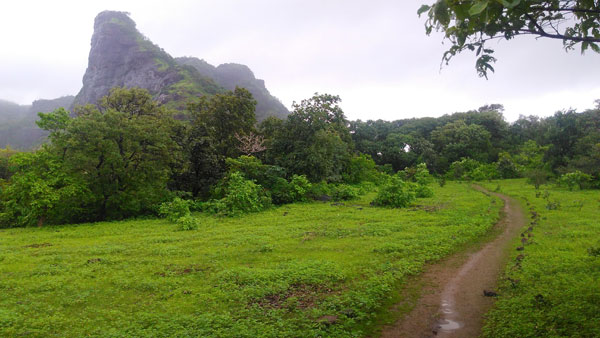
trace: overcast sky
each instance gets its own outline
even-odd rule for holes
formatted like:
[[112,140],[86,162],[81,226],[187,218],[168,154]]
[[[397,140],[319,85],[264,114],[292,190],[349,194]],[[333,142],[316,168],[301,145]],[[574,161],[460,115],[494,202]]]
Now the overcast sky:
[[487,81],[476,76],[473,54],[460,55],[440,70],[440,60],[445,47],[439,34],[427,37],[424,32],[424,18],[417,18],[416,11],[420,5],[434,0],[215,0],[179,1],[175,0],[117,1],[21,1],[3,1],[0,5],[0,98],[27,105],[36,99],[78,94],[87,63],[94,18],[101,10],[129,11],[141,32],[173,56],[196,56],[214,64],[233,62],[249,65],[257,77],[265,80],[267,88],[288,107],[316,92],[341,95],[344,112],[351,119],[382,119],[391,120],[410,117],[435,116],[472,109],[490,103],[504,103],[506,120],[513,121],[521,114],[547,116],[558,110],[572,108],[580,110],[593,107],[595,99],[600,99],[600,55],[590,52],[582,56],[578,51],[565,52],[560,41],[526,38],[494,43],[497,54],[496,72]]

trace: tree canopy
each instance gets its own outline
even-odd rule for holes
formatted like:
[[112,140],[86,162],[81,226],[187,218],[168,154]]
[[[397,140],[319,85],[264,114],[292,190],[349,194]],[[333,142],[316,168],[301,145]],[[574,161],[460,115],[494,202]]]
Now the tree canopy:
[[419,15],[427,13],[426,30],[428,36],[433,30],[445,32],[445,36],[451,43],[450,48],[444,53],[442,62],[448,63],[455,55],[466,50],[473,51],[477,55],[476,68],[479,75],[487,78],[488,71],[495,71],[491,64],[495,62],[494,51],[485,44],[491,40],[502,39],[509,40],[517,36],[525,35],[562,40],[565,49],[570,50],[580,43],[582,53],[589,49],[600,53],[600,8],[597,0],[539,0],[533,1],[511,0],[439,0],[430,5],[422,5],[418,11]]

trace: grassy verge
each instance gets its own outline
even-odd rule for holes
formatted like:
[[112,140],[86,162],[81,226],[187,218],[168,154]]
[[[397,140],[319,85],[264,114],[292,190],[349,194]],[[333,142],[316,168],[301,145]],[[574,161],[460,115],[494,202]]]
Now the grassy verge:
[[496,199],[472,190],[468,185],[449,183],[443,188],[435,187],[435,198],[417,200],[418,206],[399,210],[370,207],[373,194],[341,205],[326,203],[295,204],[239,218],[225,219],[196,214],[204,226],[195,231],[176,231],[177,226],[162,220],[142,220],[42,228],[43,229],[0,229],[0,337],[20,336],[179,337],[195,336],[212,337],[362,337],[377,318],[378,311],[395,296],[404,279],[419,272],[425,263],[448,255],[485,234],[497,219],[501,203]]
[[506,268],[499,298],[493,310],[488,314],[483,337],[600,337],[600,194],[594,190],[572,192],[545,185],[537,191],[522,180],[509,180],[482,184],[492,191],[500,186],[500,192],[516,197],[520,200],[529,220],[528,229],[524,229],[523,237],[516,239],[512,249],[511,260]]

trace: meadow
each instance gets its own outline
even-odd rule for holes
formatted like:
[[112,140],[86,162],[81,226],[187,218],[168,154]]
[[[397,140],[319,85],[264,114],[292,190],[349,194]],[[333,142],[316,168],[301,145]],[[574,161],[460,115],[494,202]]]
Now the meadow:
[[[198,230],[180,231],[176,225],[161,219],[146,219],[37,228],[0,229],[0,336],[58,337],[63,336],[128,337],[226,337],[354,337],[372,334],[383,310],[398,301],[407,278],[420,272],[424,266],[483,238],[497,221],[502,203],[499,199],[474,190],[469,184],[450,182],[443,187],[434,187],[434,198],[419,199],[409,208],[389,209],[370,206],[374,192],[344,203],[318,202],[291,204],[236,218],[227,218],[195,214],[202,224]],[[574,232],[572,237],[589,242],[579,252],[596,243],[582,232]],[[590,270],[599,261],[591,256],[585,263]],[[598,205],[584,204],[585,211]]]
[[505,270],[497,303],[494,308],[487,316],[483,337],[600,337],[600,196],[597,190],[583,190],[571,191],[551,185],[541,186],[539,190],[519,179],[498,181],[482,184],[489,189],[497,189],[502,193],[518,198],[529,219],[529,224],[520,237],[514,241],[510,258]]

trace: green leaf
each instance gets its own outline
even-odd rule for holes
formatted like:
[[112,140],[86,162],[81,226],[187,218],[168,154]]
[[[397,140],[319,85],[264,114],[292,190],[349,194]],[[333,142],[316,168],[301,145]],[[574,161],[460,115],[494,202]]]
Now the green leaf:
[[439,0],[435,5],[433,9],[434,10],[434,14],[437,21],[444,26],[448,26],[450,22],[450,15],[448,5],[445,0]]
[[505,0],[495,0],[504,6],[505,7],[509,8],[513,8],[519,5],[521,1],[522,0],[515,0],[511,1]]
[[469,13],[470,15],[474,16],[479,14],[484,11],[487,7],[489,2],[486,0],[484,1],[479,1],[477,2],[470,8]]
[[427,5],[423,5],[418,9],[417,13],[419,16],[424,13],[430,10],[431,8],[431,6]]

